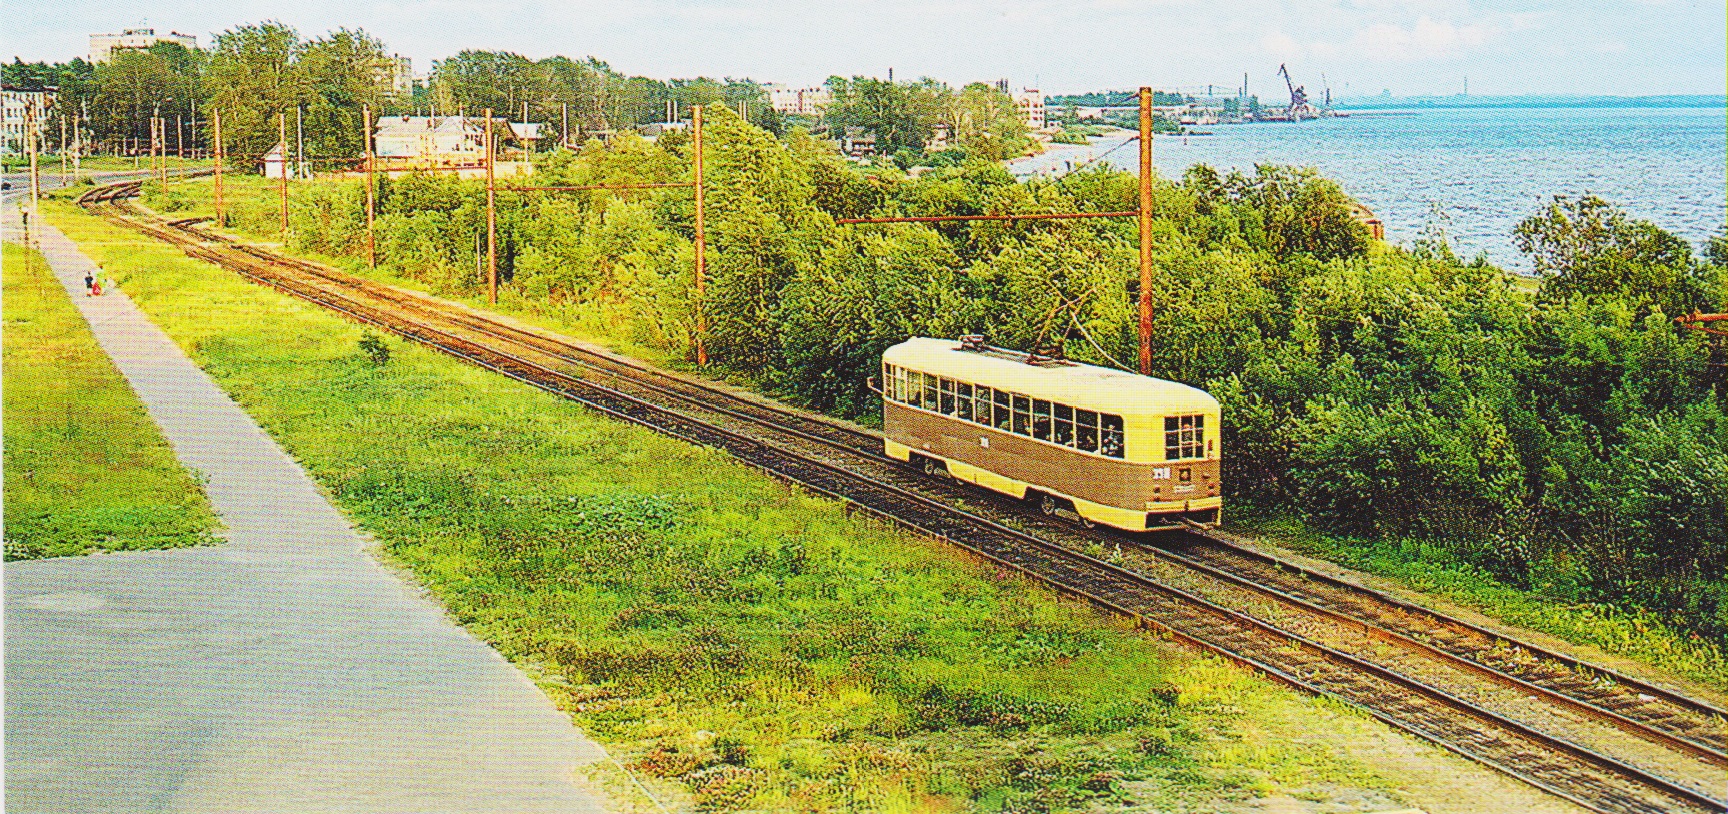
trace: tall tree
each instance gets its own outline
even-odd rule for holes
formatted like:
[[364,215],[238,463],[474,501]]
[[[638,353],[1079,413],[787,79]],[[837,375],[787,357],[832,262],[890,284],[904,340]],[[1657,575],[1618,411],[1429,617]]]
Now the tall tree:
[[295,29],[275,20],[257,24],[243,25],[217,35],[210,58],[206,81],[211,93],[207,104],[210,109],[221,111],[228,149],[237,155],[262,155],[277,141],[277,114],[291,113],[296,106],[308,100],[310,92],[305,73],[295,63],[307,47]]

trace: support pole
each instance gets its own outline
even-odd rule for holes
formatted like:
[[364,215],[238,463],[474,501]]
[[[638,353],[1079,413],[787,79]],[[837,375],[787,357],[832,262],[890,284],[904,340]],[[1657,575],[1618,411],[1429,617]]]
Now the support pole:
[[220,109],[213,111],[212,122],[213,126],[214,154],[214,194],[216,225],[218,229],[225,228],[225,217],[223,193],[223,163],[224,153],[221,129],[221,118]]
[[566,102],[561,105],[562,123],[560,133],[562,142],[567,149],[570,145],[569,130],[568,103]]
[[373,124],[368,104],[363,109],[363,120],[365,149],[366,189],[366,222],[367,226],[366,247],[369,268],[376,268],[375,239],[375,210]]
[[708,360],[705,341],[707,329],[705,301],[705,203],[703,175],[702,105],[693,106],[694,222],[694,249],[696,304],[696,342],[697,360],[699,367],[705,367]]
[[40,184],[38,158],[38,147],[37,124],[38,116],[36,99],[34,95],[26,107],[25,115],[26,121],[26,139],[29,150],[30,172],[30,191],[31,199],[30,214],[39,214]]
[[185,159],[184,142],[183,119],[182,115],[177,113],[176,116],[176,150],[177,158],[183,162]]
[[286,246],[289,226],[288,213],[288,193],[287,178],[289,153],[286,135],[286,116],[284,111],[279,113],[279,135],[281,151],[281,160],[279,168],[280,230],[285,249]]
[[495,196],[496,191],[494,169],[494,140],[492,124],[492,109],[488,108],[485,112],[485,130],[484,141],[486,157],[485,161],[487,201],[487,254],[488,296],[490,304],[496,305],[497,301],[496,209]]
[[1139,89],[1139,138],[1140,142],[1138,230],[1139,234],[1139,371],[1141,375],[1151,375],[1152,366],[1151,345],[1152,323],[1152,254],[1151,231],[1153,166],[1152,161],[1152,92],[1150,86]]

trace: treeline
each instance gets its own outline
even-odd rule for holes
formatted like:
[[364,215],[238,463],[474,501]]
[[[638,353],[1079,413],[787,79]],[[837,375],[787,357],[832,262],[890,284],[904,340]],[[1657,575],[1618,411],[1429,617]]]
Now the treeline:
[[[1482,260],[1462,262],[1436,234],[1405,250],[1371,242],[1337,186],[1306,171],[1276,167],[1224,175],[1202,166],[1155,188],[1155,374],[1208,388],[1225,403],[1224,455],[1233,504],[1292,509],[1337,532],[1433,541],[1507,580],[1583,601],[1634,602],[1717,638],[1728,632],[1728,390],[1720,347],[1673,323],[1679,314],[1724,309],[1728,237],[1714,239],[1701,259],[1686,243],[1595,198],[1559,198],[1520,224],[1517,237],[1543,277],[1534,294]],[[622,339],[690,356],[698,306],[707,312],[709,350],[719,366],[799,401],[843,416],[873,416],[879,405],[864,386],[885,347],[910,335],[981,333],[1010,348],[1060,340],[1073,357],[1104,363],[1136,358],[1137,236],[1131,219],[836,226],[837,216],[1126,211],[1136,208],[1136,178],[1104,169],[1017,184],[1000,165],[978,161],[912,178],[889,167],[857,168],[799,130],[782,139],[718,110],[707,132],[709,288],[703,304],[692,295],[692,202],[686,191],[501,194],[502,265],[506,294],[531,307],[562,309]],[[379,254],[392,269],[452,292],[480,291],[475,252],[485,215],[477,185],[445,178],[407,177],[382,185]],[[655,144],[627,137],[545,157],[539,170],[548,185],[689,180],[689,140],[669,135]],[[362,190],[354,183],[299,186],[295,239],[302,249],[355,256],[363,244]],[[1063,299],[1078,305],[1047,327],[1045,316]],[[274,228],[261,202],[259,231]]]
[[[208,120],[220,109],[230,153],[259,156],[277,141],[282,113],[314,162],[344,163],[363,152],[362,110],[369,106],[377,114],[475,115],[488,108],[497,116],[542,123],[552,144],[561,138],[626,129],[687,115],[692,106],[727,107],[772,133],[783,134],[786,123],[770,105],[764,87],[750,79],[659,79],[621,74],[599,59],[558,56],[535,60],[507,51],[466,50],[433,64],[429,82],[402,93],[394,84],[394,64],[383,42],[361,30],[342,29],[311,40],[278,21],[238,26],[217,35],[207,50],[164,41],[146,49],[116,50],[108,62],[23,63],[0,65],[5,84],[29,89],[58,88],[58,97],[46,130],[56,150],[60,125],[76,115],[86,152],[127,154],[150,149],[152,116],[169,121],[171,150],[205,151],[212,141]],[[862,77],[830,79],[835,101],[822,117],[798,123],[839,134],[849,127],[877,136],[879,152],[899,155],[902,164],[928,163],[923,153],[940,124],[947,127],[946,164],[972,156],[992,160],[1023,154],[1032,143],[1010,96],[980,82],[957,89],[928,78],[901,84]]]

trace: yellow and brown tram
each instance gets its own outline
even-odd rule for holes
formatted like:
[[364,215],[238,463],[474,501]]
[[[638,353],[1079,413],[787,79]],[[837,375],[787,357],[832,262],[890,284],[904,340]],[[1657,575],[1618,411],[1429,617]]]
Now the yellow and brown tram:
[[1083,522],[1139,531],[1219,523],[1221,509],[1219,403],[1206,392],[1180,383],[1064,360],[1043,358],[986,345],[978,336],[957,341],[916,337],[887,349],[882,358],[885,452],[893,458],[1022,499],[1035,500],[1046,515],[1072,510]]

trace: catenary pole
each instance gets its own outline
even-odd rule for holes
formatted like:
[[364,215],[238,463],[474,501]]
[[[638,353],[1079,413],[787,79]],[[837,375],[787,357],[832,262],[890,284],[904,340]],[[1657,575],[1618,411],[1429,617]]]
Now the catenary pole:
[[225,228],[225,216],[223,192],[223,165],[224,153],[221,126],[221,113],[218,109],[213,111],[212,119],[214,147],[214,198],[217,229]]
[[373,139],[373,125],[369,104],[363,107],[363,133],[365,149],[366,193],[366,215],[367,231],[366,248],[369,268],[376,268],[375,239],[375,207],[374,174],[375,161]]
[[1139,91],[1139,211],[1138,215],[1139,249],[1139,371],[1141,375],[1151,375],[1152,365],[1151,346],[1152,324],[1152,245],[1151,241],[1152,219],[1152,176],[1154,171],[1152,161],[1152,92],[1150,87],[1141,87]]
[[696,306],[696,341],[697,361],[699,366],[706,366],[708,359],[706,345],[707,326],[705,296],[705,202],[703,178],[703,151],[702,106],[698,105],[692,108],[693,120],[694,229],[694,247]]
[[284,245],[286,245],[289,225],[288,220],[288,192],[287,179],[289,152],[289,144],[287,140],[286,119],[285,110],[279,113],[279,134],[281,153],[281,159],[279,169],[280,230]]
[[495,148],[492,124],[492,109],[485,110],[485,134],[483,140],[485,152],[485,163],[487,199],[487,251],[488,289],[489,303],[495,305],[497,300],[496,213],[494,164],[495,160],[494,152]]
[[26,141],[29,148],[30,176],[31,214],[39,214],[40,184],[38,161],[37,112],[37,101],[34,95],[26,106],[25,116],[26,120]]

